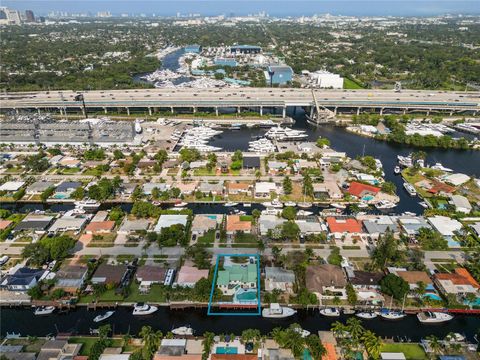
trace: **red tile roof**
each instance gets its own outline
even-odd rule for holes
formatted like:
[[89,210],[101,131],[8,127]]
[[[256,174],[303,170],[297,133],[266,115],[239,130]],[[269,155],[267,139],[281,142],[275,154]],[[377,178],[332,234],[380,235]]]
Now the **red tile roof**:
[[115,221],[101,221],[97,222],[92,222],[86,226],[86,231],[90,232],[105,231],[109,231],[113,229],[115,225]]
[[258,359],[257,355],[253,354],[211,354],[211,360],[256,360]]
[[331,233],[345,233],[343,232],[352,233],[357,233],[361,232],[362,228],[362,222],[350,218],[346,219],[339,219],[332,217],[328,217],[326,220]]
[[454,285],[470,285],[477,288],[480,288],[480,286],[478,283],[465,268],[456,268],[454,273],[443,273],[435,274],[435,277],[439,280],[447,280],[451,281]]
[[361,197],[367,194],[377,194],[380,190],[380,188],[374,186],[353,181],[350,185],[348,192],[352,195],[360,198]]

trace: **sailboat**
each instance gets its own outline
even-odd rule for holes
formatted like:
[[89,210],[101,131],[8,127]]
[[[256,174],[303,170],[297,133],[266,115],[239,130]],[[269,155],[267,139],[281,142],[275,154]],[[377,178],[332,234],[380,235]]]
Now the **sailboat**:
[[393,296],[391,299],[390,308],[388,309],[382,309],[380,313],[380,315],[383,319],[388,320],[398,320],[403,319],[406,315],[404,312],[404,307],[406,298],[406,294],[403,300],[402,309],[403,310],[399,311],[392,310]]
[[304,195],[303,202],[300,202],[296,205],[300,208],[302,208],[304,209],[312,207],[313,204],[309,202],[306,202],[306,189],[304,189]]

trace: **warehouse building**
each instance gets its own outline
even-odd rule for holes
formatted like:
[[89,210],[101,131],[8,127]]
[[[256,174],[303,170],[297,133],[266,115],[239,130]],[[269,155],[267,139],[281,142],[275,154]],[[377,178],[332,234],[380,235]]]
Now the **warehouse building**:
[[[280,65],[270,65],[265,72],[265,77],[268,84],[271,80],[271,84],[282,85],[292,81],[293,77],[293,71],[290,66]],[[273,74],[271,79],[270,74]]]

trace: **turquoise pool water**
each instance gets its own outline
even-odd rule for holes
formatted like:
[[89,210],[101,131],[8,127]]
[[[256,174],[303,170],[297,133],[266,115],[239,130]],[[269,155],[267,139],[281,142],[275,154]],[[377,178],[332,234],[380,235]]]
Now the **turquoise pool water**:
[[218,219],[217,218],[217,216],[215,215],[207,215],[207,218],[214,220]]
[[238,354],[238,350],[237,347],[217,347],[216,350],[216,354]]
[[464,300],[464,304],[466,305],[475,306],[480,306],[480,297],[477,297],[475,301],[473,302],[469,302],[466,300]]
[[58,199],[63,199],[67,198],[67,195],[63,194],[55,194],[53,197],[53,198]]
[[362,197],[362,200],[367,201],[373,200],[374,198],[374,196],[370,195],[366,195]]
[[425,299],[426,298],[431,298],[429,299],[440,301],[441,299],[442,298],[438,295],[433,293],[428,293],[424,294]]
[[235,302],[253,302],[257,300],[257,290],[255,289],[249,289],[245,290],[240,288],[235,294],[234,299],[235,297]]

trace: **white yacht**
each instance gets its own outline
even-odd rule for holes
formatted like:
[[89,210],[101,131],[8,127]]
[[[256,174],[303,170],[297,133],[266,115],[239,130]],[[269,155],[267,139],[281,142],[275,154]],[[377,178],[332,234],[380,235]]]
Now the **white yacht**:
[[281,213],[281,211],[282,210],[270,207],[261,211],[261,214],[264,215],[277,215]]
[[113,311],[107,311],[105,314],[96,316],[93,320],[95,323],[100,322],[105,320],[111,317],[115,312]]
[[313,215],[313,212],[304,210],[299,210],[296,215],[302,217],[309,216]]
[[155,306],[142,303],[137,303],[136,305],[135,303],[134,309],[132,314],[135,316],[148,315],[153,313],[157,311],[159,309]]
[[276,123],[270,119],[264,121],[261,121],[259,124],[259,126],[264,128],[268,127],[272,127],[276,125]]
[[419,202],[419,205],[425,208],[428,208],[428,206],[427,202],[423,201]]
[[225,203],[224,206],[227,207],[233,207],[238,205],[238,203],[229,201]]
[[346,209],[346,205],[341,203],[331,203],[330,205],[335,208],[343,210],[344,209]]
[[249,208],[253,205],[250,203],[243,203],[243,206],[247,208]]
[[95,200],[90,199],[86,199],[86,200],[75,201],[75,203],[74,203],[76,207],[85,210],[94,211],[98,209],[99,208],[101,204]]
[[269,308],[264,308],[262,311],[262,316],[266,318],[286,318],[294,315],[297,311],[291,308],[287,307],[280,306],[278,303],[272,303]]
[[320,314],[324,316],[331,317],[338,317],[340,316],[340,312],[339,309],[335,308],[325,308],[320,310]]
[[283,128],[280,126],[276,126],[278,127],[273,127],[269,130],[267,132],[265,135],[267,138],[272,139],[279,141],[298,140],[302,140],[307,138],[308,136],[305,132],[305,131],[290,129],[291,128]]
[[174,335],[181,336],[189,336],[193,335],[194,331],[191,327],[187,326],[181,326],[183,327],[176,328],[171,331]]
[[300,208],[305,208],[303,209],[310,208],[314,205],[312,203],[308,202],[300,202],[296,205]]
[[377,313],[373,312],[363,311],[364,312],[359,312],[354,315],[356,316],[363,319],[368,320],[373,319],[377,317]]
[[399,167],[398,165],[394,167],[394,174],[398,175],[399,173],[400,175],[401,171],[400,165]]
[[188,203],[184,202],[178,202],[174,204],[174,207],[180,208],[178,207],[184,207],[188,205]]
[[385,209],[391,209],[397,206],[396,205],[396,204],[390,201],[386,200],[381,200],[375,204],[375,207],[380,210]]
[[382,311],[380,314],[381,317],[386,320],[398,320],[403,319],[406,315],[403,311],[385,310],[387,311]]
[[439,312],[421,312],[417,314],[417,317],[420,322],[424,324],[432,324],[441,323],[449,321],[453,319],[453,316],[447,313]]
[[400,165],[404,167],[412,167],[413,165],[413,161],[410,155],[405,157],[406,156],[397,155],[397,158]]
[[271,200],[273,201],[263,203],[264,206],[268,208],[268,207],[279,208],[283,208],[283,203],[278,200],[278,199]]
[[411,183],[404,182],[403,185],[405,189],[409,194],[411,196],[416,196],[417,194],[416,190],[413,185],[409,184]]
[[52,314],[55,310],[55,307],[53,306],[42,306],[40,307],[36,307],[34,311],[34,315],[40,316],[43,315],[48,315]]
[[249,146],[248,150],[252,152],[261,153],[271,153],[276,151],[276,148],[274,144],[268,139],[264,138],[260,138],[260,139],[252,141],[249,142]]
[[295,207],[297,204],[294,202],[292,201],[288,201],[283,204],[287,207]]
[[439,170],[446,172],[453,172],[453,170],[449,168],[444,167],[442,164],[437,162],[438,163],[436,163],[432,166],[431,167],[432,169]]

